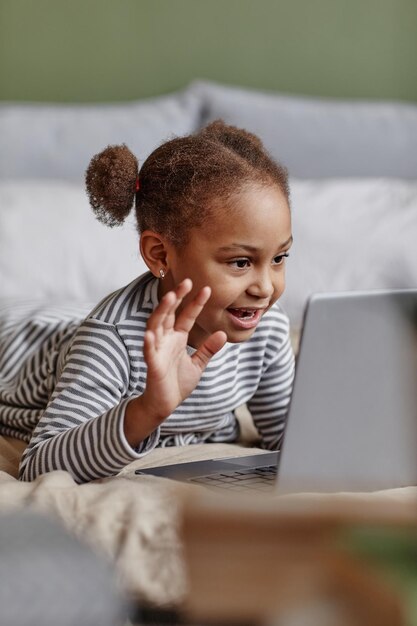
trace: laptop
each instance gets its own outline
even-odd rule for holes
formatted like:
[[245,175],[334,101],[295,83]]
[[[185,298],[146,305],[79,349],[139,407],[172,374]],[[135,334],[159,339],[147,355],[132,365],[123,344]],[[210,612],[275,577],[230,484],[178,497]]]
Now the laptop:
[[290,404],[286,429],[280,452],[253,453],[243,457],[191,462],[136,470],[137,474],[150,474],[204,485],[213,489],[275,491],[282,493],[306,491],[330,492],[335,491],[371,491],[417,484],[417,290],[346,292],[335,294],[315,294],[307,301],[292,397]]

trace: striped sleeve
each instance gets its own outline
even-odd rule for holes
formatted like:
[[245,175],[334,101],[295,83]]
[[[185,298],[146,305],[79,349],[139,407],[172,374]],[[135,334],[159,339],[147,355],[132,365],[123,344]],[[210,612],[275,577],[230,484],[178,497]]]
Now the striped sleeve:
[[129,381],[130,362],[126,348],[114,325],[90,317],[80,327],[76,333],[57,384],[49,402],[36,428],[22,459],[19,478],[23,480],[32,480],[41,474],[57,469],[69,471],[77,482],[81,483],[118,473],[126,464],[153,448],[157,442],[160,433],[155,430],[135,451],[126,441],[123,428],[124,416],[127,404],[134,396],[126,397]]
[[295,366],[295,361],[289,333],[289,324],[287,319],[281,314],[280,329],[275,338],[271,339],[267,351],[272,355],[263,373],[256,392],[248,402],[247,405],[262,440],[262,447],[271,450],[279,449],[284,432],[289,404],[293,386]]

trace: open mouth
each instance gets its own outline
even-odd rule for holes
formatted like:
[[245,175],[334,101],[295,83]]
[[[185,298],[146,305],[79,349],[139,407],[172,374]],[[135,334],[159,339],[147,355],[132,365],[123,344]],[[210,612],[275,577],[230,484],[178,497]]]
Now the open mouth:
[[258,311],[255,309],[241,309],[229,308],[228,310],[231,314],[240,319],[252,319]]
[[234,325],[238,327],[247,329],[256,326],[260,319],[262,314],[262,309],[246,308],[228,308],[227,310],[234,323]]

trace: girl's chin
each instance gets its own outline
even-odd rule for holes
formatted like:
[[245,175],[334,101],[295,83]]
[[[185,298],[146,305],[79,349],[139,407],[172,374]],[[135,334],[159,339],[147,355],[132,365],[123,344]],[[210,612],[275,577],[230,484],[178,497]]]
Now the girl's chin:
[[253,334],[255,330],[255,328],[251,328],[253,329],[248,329],[244,331],[235,331],[227,332],[226,330],[227,338],[227,342],[230,343],[240,343],[245,341],[249,339]]
[[[227,336],[226,342],[232,344],[236,343],[241,343],[247,341],[251,337],[254,332],[254,330],[243,332],[245,333],[239,332],[240,333],[234,332],[229,332],[223,329],[217,329],[220,330],[224,330]],[[207,335],[199,341],[198,340],[194,341],[195,340],[189,338],[187,345],[192,348],[197,349],[204,341],[210,335]]]

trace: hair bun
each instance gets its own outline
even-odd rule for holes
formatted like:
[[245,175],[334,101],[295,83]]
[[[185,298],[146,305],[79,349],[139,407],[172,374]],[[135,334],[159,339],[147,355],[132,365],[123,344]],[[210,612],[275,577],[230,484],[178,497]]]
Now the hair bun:
[[86,188],[90,204],[97,218],[102,222],[111,227],[122,224],[131,210],[135,197],[138,172],[138,160],[125,144],[109,146],[92,158],[85,174]]

